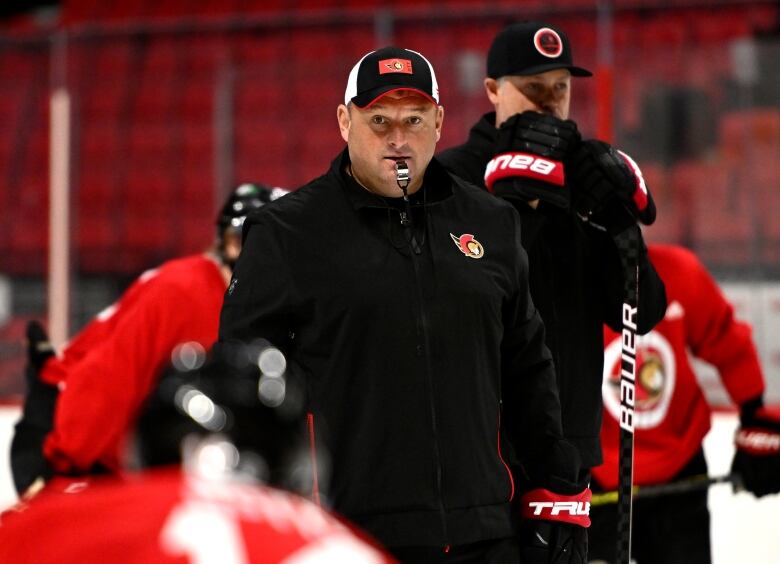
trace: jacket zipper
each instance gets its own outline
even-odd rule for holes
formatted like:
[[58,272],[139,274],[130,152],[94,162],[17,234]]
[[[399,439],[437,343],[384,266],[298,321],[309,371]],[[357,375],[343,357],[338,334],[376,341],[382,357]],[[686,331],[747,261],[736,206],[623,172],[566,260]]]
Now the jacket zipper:
[[409,241],[413,252],[410,255],[414,273],[418,304],[418,322],[423,339],[426,377],[430,409],[432,430],[434,438],[434,457],[436,472],[436,485],[440,517],[444,542],[442,544],[447,548],[450,544],[445,509],[443,501],[442,468],[437,423],[437,415],[433,390],[433,380],[430,353],[430,343],[428,331],[428,324],[423,301],[423,293],[420,278],[420,271],[417,257],[422,253],[414,233],[413,225],[405,212],[401,212],[401,223],[404,229],[410,236]]

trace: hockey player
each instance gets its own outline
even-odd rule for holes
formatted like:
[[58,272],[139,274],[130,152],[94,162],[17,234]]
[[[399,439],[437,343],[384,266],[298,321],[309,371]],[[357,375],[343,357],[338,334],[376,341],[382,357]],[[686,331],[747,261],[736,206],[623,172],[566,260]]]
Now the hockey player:
[[[301,369],[307,385],[307,416],[313,446],[331,453],[332,483],[328,498],[335,510],[375,536],[404,563],[460,562],[499,563],[523,563],[582,562],[589,490],[575,483],[579,469],[576,450],[561,438],[560,410],[550,353],[544,345],[543,327],[528,293],[526,255],[521,246],[518,217],[510,205],[451,175],[432,157],[444,120],[432,64],[417,52],[389,47],[366,54],[351,70],[336,120],[347,147],[336,157],[327,173],[283,199],[248,216],[244,246],[221,312],[219,346],[264,337],[281,348]],[[501,453],[508,441],[519,455],[517,507],[512,506],[516,482]],[[525,526],[520,534],[513,526],[521,517]]]
[[[749,325],[734,318],[733,309],[703,265],[690,251],[678,246],[650,245],[649,256],[665,283],[669,303],[664,319],[648,334],[638,339],[637,350],[637,401],[635,415],[634,482],[640,486],[656,485],[708,474],[702,442],[710,427],[711,411],[689,363],[690,354],[714,365],[731,399],[740,409],[742,427],[736,438],[737,449],[732,470],[739,475],[745,488],[758,496],[780,491],[780,411],[763,407],[764,380]],[[710,523],[706,489],[651,499],[637,499],[634,504],[633,556],[639,564],[666,562],[710,563]],[[601,435],[605,462],[593,470],[594,482],[600,489],[611,490],[617,487],[619,377],[620,339],[617,333],[605,327],[604,411]],[[616,541],[615,506],[604,505],[592,508],[593,525],[589,532],[591,559],[614,563]]]
[[16,490],[21,494],[38,478],[45,480],[53,474],[80,474],[99,471],[117,472],[122,466],[123,442],[139,408],[154,385],[161,369],[169,364],[178,343],[189,343],[183,354],[203,354],[216,340],[219,310],[232,268],[241,248],[241,225],[246,214],[277,197],[280,192],[261,185],[243,184],[232,193],[217,218],[215,243],[206,253],[172,260],[141,275],[117,301],[98,315],[56,356],[39,325],[28,328],[30,356],[27,372],[28,390],[22,418],[16,426],[11,452],[11,462]]
[[[484,115],[472,129],[466,143],[442,152],[438,158],[450,171],[513,204],[520,217],[523,249],[528,253],[530,290],[545,326],[547,344],[553,355],[562,407],[564,436],[578,448],[583,464],[582,484],[588,482],[588,469],[601,463],[599,440],[603,354],[602,324],[620,329],[624,280],[620,258],[612,236],[642,220],[646,224],[654,219],[655,209],[638,168],[628,157],[599,140],[582,141],[575,123],[568,119],[574,77],[591,76],[590,72],[573,64],[572,49],[566,34],[556,27],[539,21],[512,24],[497,35],[488,52],[485,90],[496,111]],[[639,297],[638,332],[646,333],[662,318],[665,306],[663,284],[648,260],[643,245],[639,261]]]
[[281,361],[264,362],[263,356],[281,357],[280,353],[267,347],[256,351],[233,351],[232,357],[209,359],[204,366],[191,370],[184,368],[164,375],[140,419],[145,423],[136,434],[141,450],[177,463],[120,479],[115,477],[57,478],[40,494],[0,516],[0,562],[22,564],[182,563],[256,564],[338,562],[361,564],[389,564],[392,560],[343,523],[310,502],[287,491],[297,475],[309,474],[306,436],[300,417],[301,403],[291,394]]

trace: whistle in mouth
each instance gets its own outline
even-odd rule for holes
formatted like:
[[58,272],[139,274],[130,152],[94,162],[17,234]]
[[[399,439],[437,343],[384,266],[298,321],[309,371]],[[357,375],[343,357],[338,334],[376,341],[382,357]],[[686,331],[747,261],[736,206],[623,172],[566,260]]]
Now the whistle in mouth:
[[408,166],[405,161],[401,160],[396,161],[396,171],[397,181],[399,186],[406,187],[408,184],[410,179],[409,176],[409,170]]

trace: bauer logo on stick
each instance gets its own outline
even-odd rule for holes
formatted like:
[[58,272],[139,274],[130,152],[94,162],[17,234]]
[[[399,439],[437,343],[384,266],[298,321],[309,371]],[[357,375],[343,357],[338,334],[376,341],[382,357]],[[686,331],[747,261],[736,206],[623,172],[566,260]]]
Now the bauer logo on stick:
[[[666,420],[676,385],[677,379],[676,362],[672,346],[662,332],[652,331],[645,335],[637,337],[634,341],[636,353],[636,374],[634,382],[634,416],[633,420],[635,429],[651,429],[659,426]],[[607,413],[617,420],[621,418],[621,374],[624,367],[622,344],[622,335],[608,344],[605,348],[604,359],[603,402]]]
[[474,238],[474,235],[470,234],[464,234],[460,236],[456,236],[450,233],[452,240],[463,254],[470,258],[478,259],[483,257],[484,253],[484,250],[480,242]]

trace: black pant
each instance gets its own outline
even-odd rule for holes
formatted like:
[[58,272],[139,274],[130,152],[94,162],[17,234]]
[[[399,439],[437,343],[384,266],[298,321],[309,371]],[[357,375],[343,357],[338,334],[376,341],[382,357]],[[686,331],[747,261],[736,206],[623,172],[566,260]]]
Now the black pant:
[[520,560],[519,546],[517,540],[513,538],[504,538],[502,539],[492,539],[464,545],[453,546],[446,550],[442,547],[388,547],[389,552],[403,564],[518,564]]
[[[679,494],[673,494],[647,499],[636,499],[633,504],[632,557],[638,564],[707,564],[711,563],[710,542],[710,519],[707,503],[707,489]],[[592,524],[589,530],[589,559],[614,563],[616,559],[617,509],[616,503],[591,508],[590,516]],[[708,473],[703,451],[701,449],[691,460],[671,481],[676,481],[687,477]],[[600,491],[594,483],[593,491]]]

